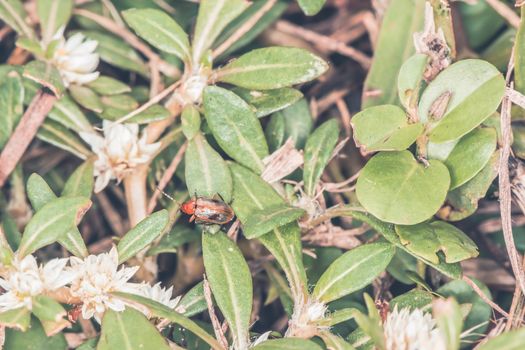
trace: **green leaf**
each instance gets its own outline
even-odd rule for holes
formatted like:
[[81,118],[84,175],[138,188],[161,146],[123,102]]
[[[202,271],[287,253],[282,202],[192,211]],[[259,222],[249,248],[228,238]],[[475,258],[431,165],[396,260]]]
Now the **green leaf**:
[[31,39],[26,37],[19,37],[16,42],[15,44],[17,47],[27,51],[34,55],[36,57],[41,57],[45,56],[45,52],[39,41],[35,39]]
[[49,113],[48,117],[53,120],[61,124],[65,127],[77,132],[84,131],[92,131],[92,127],[90,123],[87,118],[74,101],[67,95],[62,96],[59,100],[55,102],[52,109]]
[[138,295],[119,292],[114,292],[112,294],[124,300],[133,304],[138,304],[142,306],[145,306],[152,315],[158,318],[166,319],[181,326],[197,335],[215,350],[223,350],[219,343],[196,323],[190,319],[184,316],[162,304],[153,300]]
[[126,121],[126,123],[148,124],[157,121],[164,120],[170,116],[170,112],[166,108],[159,104],[154,104]]
[[25,306],[20,308],[11,310],[0,313],[0,325],[4,326],[8,328],[15,328],[23,332],[27,330],[30,325],[31,313]]
[[382,105],[368,108],[355,115],[352,119],[352,124],[354,132],[354,137],[360,148],[365,152],[386,151],[401,151],[407,149],[423,131],[423,125],[419,123],[410,124],[406,114],[402,109],[394,105]]
[[149,43],[160,50],[177,56],[182,60],[188,59],[190,55],[188,36],[175,20],[162,11],[153,9],[130,9],[122,12],[124,18],[130,27],[134,29],[137,34]]
[[282,146],[288,138],[293,138],[296,148],[303,149],[307,139],[310,134],[313,127],[313,119],[307,102],[305,99],[301,99],[296,103],[272,115],[269,122],[266,127],[265,134],[271,151],[273,152]]
[[199,196],[212,197],[218,194],[228,203],[231,201],[232,193],[232,181],[230,173],[226,163],[218,153],[210,146],[202,134],[198,133],[188,144],[188,147],[185,153],[185,177],[189,195],[197,194]]
[[518,329],[507,332],[488,340],[488,342],[479,346],[479,350],[521,350],[525,341],[525,328],[520,328]]
[[337,120],[332,119],[324,123],[313,132],[306,142],[304,156],[304,167],[303,176],[305,192],[312,197],[315,193],[316,187],[326,166],[331,158],[334,149],[338,141],[339,129]]
[[195,227],[190,227],[183,225],[174,225],[171,231],[164,235],[162,237],[159,243],[148,250],[147,255],[151,256],[163,253],[175,253],[179,247],[187,243],[193,242],[200,239],[200,231],[197,231]]
[[96,31],[83,31],[82,33],[90,39],[98,41],[97,50],[96,50],[102,60],[119,68],[136,72],[144,76],[148,76],[148,70],[147,66],[142,59],[129,44],[117,37]]
[[20,75],[14,70],[6,74],[0,87],[0,149],[2,149],[6,144],[19,121],[24,111],[23,105],[24,97],[24,89]]
[[61,196],[80,196],[90,198],[93,190],[94,176],[93,177],[94,160],[87,160],[78,167],[68,179],[65,184]]
[[[56,196],[52,190],[46,182],[40,175],[33,173],[29,178],[27,182],[27,193],[30,201],[34,209],[37,211],[47,203],[56,198]],[[83,239],[76,225],[73,225],[71,229],[62,236],[58,238],[58,242],[65,248],[74,255],[78,257],[84,257],[88,255],[88,251]]]
[[409,151],[401,151],[399,152],[381,152],[371,158],[362,170],[357,182],[356,192],[359,202],[373,215],[384,221],[399,224],[410,225],[419,223],[428,219],[437,212],[445,200],[450,182],[448,170],[442,163],[436,160],[430,160],[428,168],[418,163]]
[[92,154],[90,150],[86,148],[78,136],[67,129],[60,124],[51,120],[46,120],[40,128],[37,134],[38,138],[60,148],[72,153],[73,154],[82,159],[86,159]]
[[198,65],[201,60],[225,27],[245,10],[251,4],[244,0],[203,0],[200,4],[192,45],[193,63]]
[[374,51],[374,58],[363,87],[362,108],[385,104],[398,104],[397,87],[397,82],[398,74],[403,63],[414,53],[413,34],[423,29],[425,0],[390,0],[381,24],[381,28]]
[[475,257],[479,254],[475,243],[459,229],[452,225],[442,221],[437,221],[430,223],[426,223],[410,226],[406,226],[396,225],[395,229],[402,243],[407,249],[415,254],[435,263],[439,263],[437,252],[441,250],[444,254],[446,263],[451,263],[458,262],[470,258]]
[[[514,62],[514,75],[515,89],[525,95],[525,19],[525,8],[521,5],[521,19],[519,27],[515,37]],[[523,114],[523,110],[521,113]]]
[[247,239],[251,239],[256,238],[271,231],[276,228],[297,220],[305,214],[305,211],[302,209],[280,204],[280,205],[270,207],[257,211],[253,212],[243,225],[243,233]]
[[247,103],[238,96],[228,90],[214,86],[208,86],[204,91],[204,102],[205,116],[208,124],[215,138],[222,149],[231,157],[240,163],[261,174],[264,167],[261,159],[268,155],[268,147],[260,123]]
[[478,201],[485,196],[491,184],[498,174],[499,164],[499,158],[500,152],[496,150],[487,164],[476,176],[463,185],[448,193],[447,198],[447,210],[443,210],[438,213],[440,217],[448,221],[456,221],[461,220],[473,214],[478,207]]
[[[465,281],[457,280],[456,281],[452,281],[440,287],[436,292],[445,297],[454,297],[459,303],[472,305],[470,311],[464,321],[463,330],[475,329],[475,331],[465,336],[462,336],[462,341],[471,342],[478,340],[487,329],[492,315],[492,309],[486,302],[482,300],[476,292]],[[491,292],[484,284],[476,280],[474,280],[477,286],[491,299]]]
[[187,139],[190,140],[197,135],[200,130],[201,124],[201,118],[200,114],[198,110],[194,105],[189,104],[184,107],[181,116],[181,120],[182,130]]
[[391,300],[390,305],[390,309],[393,310],[395,306],[400,310],[406,308],[427,310],[431,308],[433,298],[432,294],[426,291],[414,289],[406,293],[398,296]]
[[48,337],[45,333],[41,324],[36,318],[32,318],[30,327],[27,331],[23,332],[11,329],[6,329],[5,341],[3,349],[6,350],[47,350],[51,349],[56,350],[68,350],[68,345],[62,332],[51,337]]
[[235,243],[222,233],[215,234],[203,234],[202,242],[204,263],[207,276],[216,302],[227,321],[232,331],[234,342],[234,347],[240,349],[248,348],[249,343],[249,338],[250,316],[252,309],[252,298],[253,290],[251,274],[247,264],[241,252]]
[[125,235],[118,243],[117,248],[119,255],[119,264],[123,263],[137,254],[152,242],[162,233],[168,222],[169,218],[167,210],[161,210],[152,214],[141,221]]
[[276,339],[267,340],[259,344],[252,348],[254,350],[273,350],[277,349],[286,350],[321,350],[322,348],[314,342],[309,340],[297,338],[282,338]]
[[426,69],[430,57],[426,54],[416,53],[405,61],[401,67],[399,73],[397,80],[398,97],[402,105],[407,109],[416,108],[420,94],[419,94],[423,79],[423,75]]
[[6,23],[10,27],[14,29],[18,34],[23,35],[29,38],[34,38],[34,33],[30,27],[25,23],[25,19],[27,15],[24,9],[23,1],[18,0],[0,0],[0,19]]
[[20,257],[30,254],[42,247],[52,243],[62,236],[78,223],[91,204],[91,200],[80,197],[66,197],[52,200],[39,209],[26,226],[18,252]]
[[34,60],[30,62],[24,66],[24,71],[23,75],[24,77],[33,81],[44,87],[49,89],[57,97],[61,97],[65,89],[60,75],[58,71],[54,66],[49,63]]
[[153,325],[149,322],[143,314],[131,308],[127,308],[122,312],[116,312],[111,309],[106,311],[102,320],[100,341],[97,346],[97,350],[125,349],[126,350],[152,349],[167,350],[171,349],[164,338]]
[[286,47],[269,47],[267,48],[257,49],[243,55],[217,71],[217,80],[225,82],[248,89],[258,89],[263,90],[276,89],[310,81],[322,75],[328,68],[327,63],[317,56],[303,49]]
[[[454,63],[442,72],[430,83],[421,96],[418,112],[421,122],[426,123],[429,130],[429,139],[433,142],[440,143],[456,139],[466,134],[482,123],[488,117],[495,112],[500,103],[505,91],[505,82],[500,72],[492,65],[485,61],[474,59],[467,59]],[[443,94],[451,94],[444,115],[439,118],[431,115],[434,104]]]
[[261,91],[245,89],[237,87],[231,90],[243,99],[255,109],[255,113],[258,118],[260,118],[286,108],[292,105],[302,98],[303,94],[298,90],[291,88],[285,88],[270,90],[265,90]]
[[73,0],[37,0],[36,4],[38,17],[40,21],[41,30],[41,34],[45,43],[49,43],[59,28],[66,25],[70,18],[74,4]]
[[394,244],[399,248],[403,250],[427,264],[443,274],[453,279],[460,279],[462,275],[461,267],[459,263],[451,263],[453,264],[446,263],[444,257],[439,257],[439,263],[436,264],[426,259],[411,252],[403,245],[394,229],[394,225],[385,223],[370,215],[359,211],[352,210],[348,215],[368,224],[390,242]]
[[116,79],[106,76],[99,76],[97,79],[87,84],[86,85],[97,93],[103,95],[113,95],[118,94],[127,93],[131,92],[131,88],[127,85],[123,83]]
[[307,15],[310,16],[316,15],[322,8],[327,0],[297,0],[298,3],[303,12]]
[[93,111],[97,113],[101,113],[103,111],[104,107],[100,98],[93,90],[86,86],[74,85],[69,86],[69,91],[73,99],[83,107],[89,110]]
[[390,262],[395,252],[394,246],[389,243],[373,243],[360,246],[347,252],[333,262],[320,278],[315,287],[312,296],[326,304],[363,288],[373,281],[380,273],[384,271]]
[[319,336],[323,339],[323,341],[327,347],[328,349],[335,350],[355,350],[355,348],[349,343],[344,340],[341,336],[334,334],[329,331],[321,331]]
[[56,301],[50,297],[42,295],[33,297],[32,302],[32,312],[40,321],[47,336],[51,336],[59,332],[71,324],[64,318],[67,314],[66,310]]
[[496,148],[497,140],[496,130],[491,128],[483,128],[474,130],[461,138],[445,161],[444,162],[449,171],[451,179],[450,189],[452,190],[464,184],[478,174],[490,160]]
[[[271,253],[282,267],[291,286],[292,291],[294,295],[299,297],[302,293],[306,293],[306,273],[303,265],[302,256],[302,250],[300,238],[300,229],[296,223],[291,223],[275,229],[270,232],[258,237],[261,242]],[[243,223],[255,212],[261,210],[277,205],[284,205],[284,201],[270,185],[251,171],[239,165],[232,163],[230,166],[233,182],[233,198],[232,207],[239,220]]]
[[184,316],[191,317],[203,311],[207,310],[207,304],[204,295],[204,289],[203,284],[204,283],[200,282],[189,290],[182,298],[176,308],[184,310]]

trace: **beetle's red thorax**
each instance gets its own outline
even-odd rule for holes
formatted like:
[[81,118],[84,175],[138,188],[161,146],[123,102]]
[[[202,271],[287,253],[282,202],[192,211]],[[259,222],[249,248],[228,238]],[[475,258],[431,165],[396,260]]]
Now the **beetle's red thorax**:
[[181,211],[188,215],[193,215],[195,211],[195,199],[190,199],[182,204],[181,207]]

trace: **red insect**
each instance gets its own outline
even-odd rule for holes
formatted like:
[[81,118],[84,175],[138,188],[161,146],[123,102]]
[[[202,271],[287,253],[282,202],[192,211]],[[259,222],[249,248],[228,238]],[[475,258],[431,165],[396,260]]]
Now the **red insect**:
[[73,323],[75,323],[78,319],[82,313],[82,304],[75,306],[67,312],[67,316],[69,321]]
[[233,219],[234,215],[233,209],[221,200],[207,198],[205,197],[194,197],[183,203],[180,208],[182,212],[188,215],[191,215],[190,222],[194,221],[198,224],[215,224],[222,225],[228,223]]

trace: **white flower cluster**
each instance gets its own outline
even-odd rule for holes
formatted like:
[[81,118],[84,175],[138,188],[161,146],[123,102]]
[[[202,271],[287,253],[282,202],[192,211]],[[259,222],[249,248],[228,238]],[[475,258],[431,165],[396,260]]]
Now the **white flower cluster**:
[[410,310],[409,308],[405,308],[398,310],[396,306],[393,311],[388,314],[383,326],[387,350],[425,350],[429,349],[438,350],[446,350],[445,340],[440,329],[436,327],[436,323],[430,314],[424,312],[419,309]]
[[[152,286],[144,283],[134,283],[128,282],[138,269],[138,267],[119,267],[117,250],[114,246],[110,252],[89,256],[84,259],[73,257],[66,259],[55,259],[39,267],[34,256],[29,255],[20,260],[15,258],[12,265],[4,268],[0,281],[0,285],[6,292],[0,296],[0,313],[22,307],[32,310],[32,297],[54,292],[63,287],[67,287],[73,300],[79,300],[82,304],[82,317],[86,319],[93,317],[99,322],[102,316],[107,309],[122,311],[127,307],[125,302],[110,293],[117,292],[125,292],[143,296],[163,304],[171,309],[175,309],[181,297],[172,298],[172,287],[165,289],[158,283]],[[136,307],[148,317],[152,317],[146,309]],[[69,260],[71,266],[66,266]]]
[[72,84],[77,84],[82,85],[93,81],[98,78],[99,72],[95,71],[99,63],[99,55],[94,52],[98,46],[98,42],[94,40],[86,40],[85,36],[81,33],[76,33],[67,40],[63,37],[64,27],[61,27],[53,37],[58,43],[53,56],[50,61],[58,70],[66,87]]
[[161,146],[160,142],[149,144],[147,142],[147,136],[145,131],[139,139],[139,128],[138,124],[120,124],[105,120],[103,122],[103,136],[95,132],[80,132],[80,136],[91,146],[92,150],[98,157],[94,165],[94,175],[96,179],[94,191],[97,193],[103,190],[113,178],[120,182],[124,177],[138,165],[147,163]]

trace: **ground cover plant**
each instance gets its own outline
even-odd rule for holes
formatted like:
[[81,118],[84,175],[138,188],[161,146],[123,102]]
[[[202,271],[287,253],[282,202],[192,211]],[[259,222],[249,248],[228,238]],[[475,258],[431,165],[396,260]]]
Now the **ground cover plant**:
[[0,349],[250,349],[511,350],[525,347],[525,288],[524,250],[525,180],[525,8],[522,1],[372,0],[199,0],[0,0]]

